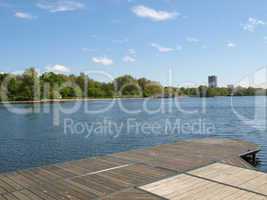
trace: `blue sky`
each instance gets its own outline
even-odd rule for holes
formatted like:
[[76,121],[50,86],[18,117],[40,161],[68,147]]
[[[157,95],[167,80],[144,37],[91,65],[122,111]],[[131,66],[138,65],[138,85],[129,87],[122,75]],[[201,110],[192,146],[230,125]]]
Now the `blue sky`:
[[0,71],[7,72],[22,70],[33,65],[41,71],[55,71],[65,73],[77,73],[87,71],[103,71],[115,77],[124,74],[130,74],[136,77],[146,77],[150,79],[160,81],[164,86],[168,84],[169,69],[172,71],[172,85],[194,83],[206,83],[208,75],[213,74],[218,75],[220,84],[236,83],[246,75],[251,73],[267,64],[266,54],[267,50],[267,0],[205,0],[201,1],[191,0],[75,0],[0,0]]

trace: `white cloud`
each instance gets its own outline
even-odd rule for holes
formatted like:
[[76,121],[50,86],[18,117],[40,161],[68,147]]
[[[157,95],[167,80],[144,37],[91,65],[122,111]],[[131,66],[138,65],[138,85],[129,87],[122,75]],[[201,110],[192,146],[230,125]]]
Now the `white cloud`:
[[14,16],[18,18],[28,20],[32,20],[34,18],[31,14],[23,12],[18,12],[20,11],[16,12],[15,12]]
[[187,37],[186,40],[187,42],[192,43],[198,43],[201,41],[199,39],[192,37]]
[[171,52],[176,50],[176,49],[165,47],[161,46],[161,45],[154,43],[152,43],[151,46],[152,47],[156,49],[160,52],[162,53],[166,53]]
[[67,67],[62,65],[57,64],[53,66],[47,66],[46,69],[48,72],[53,72],[59,74],[63,74],[70,73],[71,70]]
[[178,15],[178,13],[176,12],[159,11],[153,9],[142,5],[140,5],[132,8],[132,11],[139,17],[151,19],[153,21],[164,21],[172,19],[175,19]]
[[124,61],[122,62],[130,63],[134,62],[137,60],[133,57],[129,56],[125,56],[122,60]]
[[250,17],[246,23],[247,24],[243,24],[243,28],[245,31],[254,32],[257,28],[257,27],[266,25],[267,24],[263,21],[252,17]]
[[104,65],[112,65],[113,64],[113,60],[109,58],[105,57],[93,57],[92,60],[94,63]]
[[48,11],[53,13],[58,12],[73,11],[83,9],[85,7],[84,4],[81,3],[76,1],[68,0],[56,0],[54,1],[44,0],[37,3],[37,7],[42,8],[40,9],[48,10]]
[[230,42],[227,42],[226,46],[230,48],[235,48],[237,45],[235,43],[228,41]]
[[121,59],[123,60],[121,61],[128,63],[132,63],[136,61],[136,51],[133,49],[128,49],[127,51],[127,55]]

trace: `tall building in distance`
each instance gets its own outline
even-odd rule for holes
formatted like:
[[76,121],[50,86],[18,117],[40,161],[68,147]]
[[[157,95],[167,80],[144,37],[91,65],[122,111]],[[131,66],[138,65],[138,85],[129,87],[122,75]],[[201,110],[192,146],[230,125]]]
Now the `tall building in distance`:
[[216,76],[212,75],[214,76],[209,76],[208,79],[208,84],[209,88],[217,88],[218,86],[218,80],[217,76]]

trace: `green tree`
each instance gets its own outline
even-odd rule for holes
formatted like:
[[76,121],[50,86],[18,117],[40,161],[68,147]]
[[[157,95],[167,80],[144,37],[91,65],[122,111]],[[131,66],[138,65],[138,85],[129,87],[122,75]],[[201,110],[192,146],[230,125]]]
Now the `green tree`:
[[21,82],[19,85],[17,97],[18,100],[40,100],[40,84],[37,71],[33,68],[28,68],[28,70],[27,68],[21,77],[20,76]]
[[161,85],[157,82],[154,82],[149,80],[145,78],[141,78],[137,80],[139,86],[142,91],[143,95],[143,97],[157,96],[163,93],[163,89]]
[[114,83],[117,87],[118,92],[117,90],[118,95],[127,96],[140,96],[142,92],[137,80],[135,80],[132,76],[128,75],[124,75],[126,76],[122,76],[115,79]]
[[41,85],[42,97],[44,99],[57,99],[62,98],[61,94],[60,93],[59,88],[66,82],[68,78],[64,75],[60,74],[56,74],[52,72],[46,72],[48,73],[44,73],[40,78]]
[[218,96],[218,89],[216,88],[208,88],[207,90],[206,97],[213,97]]
[[[207,97],[208,96],[207,92],[208,94],[208,87],[206,86],[199,86],[198,89],[198,93],[200,97]],[[209,89],[211,89],[210,87]]]
[[88,89],[87,90],[88,86],[89,78],[86,74],[83,73],[79,73],[81,74],[77,77],[75,79],[76,84],[78,85],[81,90],[83,94],[82,96],[84,97],[88,97],[88,93],[87,95]]

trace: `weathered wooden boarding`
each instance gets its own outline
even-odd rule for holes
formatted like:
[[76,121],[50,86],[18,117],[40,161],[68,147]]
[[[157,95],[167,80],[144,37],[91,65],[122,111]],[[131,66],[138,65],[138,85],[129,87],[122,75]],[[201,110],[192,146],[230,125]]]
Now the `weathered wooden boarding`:
[[[145,149],[112,154],[107,156],[86,159],[13,172],[0,174],[0,200],[69,200],[112,199],[121,200],[125,199],[129,200],[136,199],[141,200],[176,199],[195,199],[214,199],[213,193],[217,195],[215,199],[259,199],[266,199],[267,191],[267,179],[266,174],[254,171],[254,167],[240,157],[246,157],[246,152],[249,156],[256,154],[259,150],[258,146],[244,141],[217,139],[202,139],[200,140],[194,140],[178,141],[178,143],[162,145]],[[221,192],[221,196],[216,194]]]
[[163,197],[167,199],[175,200],[186,199],[228,199],[238,200],[249,199],[260,199],[264,200],[267,199],[267,174],[265,173],[255,171],[218,163],[217,163],[195,170],[191,171],[169,178],[153,183],[141,187],[139,188],[143,190]]

